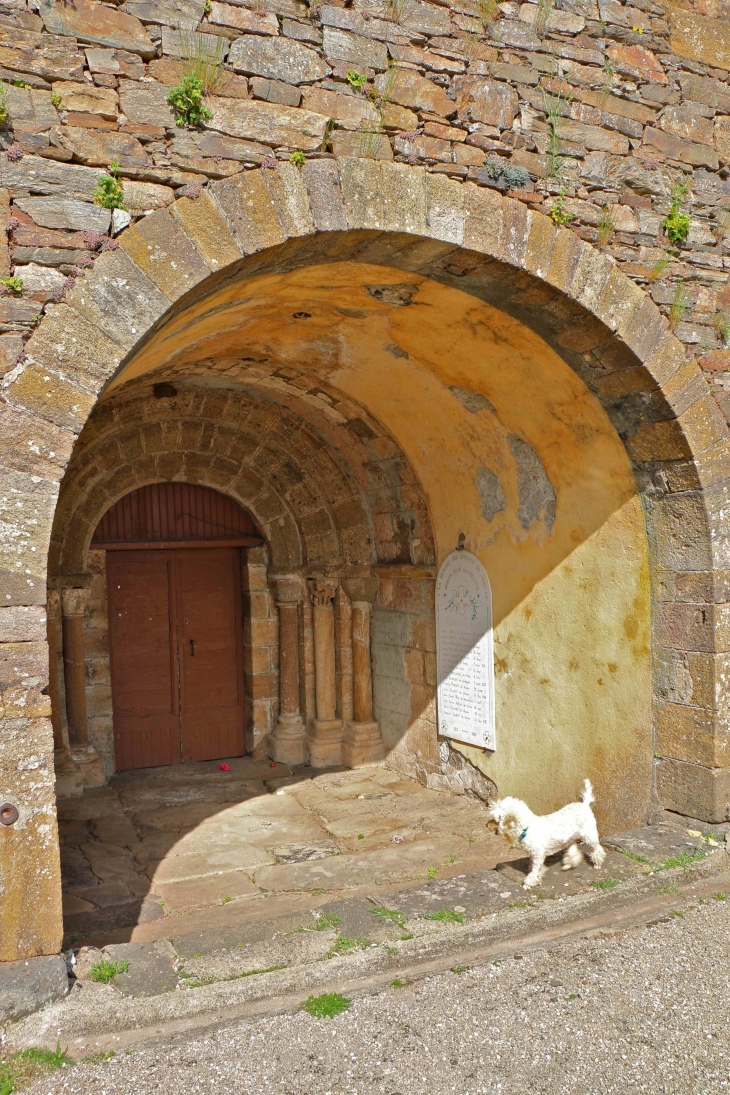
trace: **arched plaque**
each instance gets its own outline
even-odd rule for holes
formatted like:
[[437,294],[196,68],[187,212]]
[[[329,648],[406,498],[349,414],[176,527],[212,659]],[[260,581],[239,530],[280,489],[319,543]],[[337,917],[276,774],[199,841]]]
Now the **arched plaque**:
[[464,550],[452,552],[442,563],[436,583],[437,696],[439,735],[490,750],[495,750],[494,680],[491,588],[486,571],[477,557]]

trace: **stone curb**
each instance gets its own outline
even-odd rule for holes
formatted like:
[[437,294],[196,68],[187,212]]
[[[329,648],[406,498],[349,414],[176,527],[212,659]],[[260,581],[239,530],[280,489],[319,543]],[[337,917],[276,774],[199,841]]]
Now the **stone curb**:
[[550,899],[526,910],[504,909],[466,925],[443,925],[431,934],[396,944],[397,957],[377,945],[345,956],[311,962],[258,976],[246,976],[193,989],[140,998],[122,996],[110,986],[93,986],[93,1001],[89,1000],[87,987],[6,1029],[6,1036],[13,1049],[39,1045],[54,1046],[59,1036],[73,1054],[73,1041],[85,1045],[90,1038],[110,1046],[148,1040],[161,1032],[158,1028],[194,1030],[250,1012],[287,1011],[311,994],[335,987],[353,992],[366,981],[368,989],[417,967],[445,967],[467,953],[471,962],[506,944],[542,945],[549,940],[536,938],[549,929],[564,936],[558,929],[615,913],[617,919],[673,883],[693,884],[730,869],[730,850],[720,846],[695,864],[634,877],[610,891],[594,891],[560,899]]

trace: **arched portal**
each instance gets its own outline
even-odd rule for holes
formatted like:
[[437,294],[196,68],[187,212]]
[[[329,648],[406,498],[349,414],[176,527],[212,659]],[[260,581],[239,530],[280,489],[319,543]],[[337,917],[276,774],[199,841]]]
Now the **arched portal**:
[[[49,559],[69,577],[89,542],[101,466],[92,449],[106,453],[107,497],[149,482],[159,467],[161,424],[148,422],[140,453],[122,451],[109,428],[135,384],[171,383],[210,401],[219,422],[241,399],[295,413],[335,450],[355,490],[340,512],[366,504],[366,522],[327,524],[328,503],[315,519],[286,507],[296,487],[288,476],[277,494],[267,488],[274,476],[227,448],[182,462],[218,490],[240,479],[241,498],[291,567],[306,568],[309,543],[321,567],[333,553],[354,580],[375,572],[383,651],[373,643],[376,709],[380,660],[384,712],[411,723],[423,778],[440,778],[428,679],[433,627],[402,582],[429,581],[422,568],[440,561],[464,531],[489,572],[507,647],[501,693],[520,730],[505,753],[473,758],[487,773],[533,789],[538,807],[565,796],[580,763],[599,766],[615,810],[626,820],[651,808],[653,793],[664,806],[713,821],[724,815],[728,767],[717,711],[723,660],[715,634],[727,538],[723,505],[727,433],[696,365],[688,361],[654,304],[603,255],[519,202],[404,165],[345,160],[243,173],[138,222],[44,320],[5,389],[6,413],[17,431],[32,429],[44,469],[65,466],[74,434],[90,421],[72,456],[79,473],[65,482],[53,528],[69,527],[63,540],[54,537]],[[55,489],[48,478],[25,479],[28,456],[19,451],[15,527],[26,543],[6,567],[8,604],[44,603],[42,556],[50,539]],[[622,723],[620,709],[602,701],[614,672],[642,685],[639,733]],[[433,532],[433,562],[417,558],[424,542],[404,512],[425,502]],[[35,783],[27,817],[41,816],[44,792]],[[649,684],[649,577],[653,599],[652,680]],[[392,564],[416,570],[382,574],[380,544]],[[499,607],[492,563],[498,556],[519,565],[501,565]],[[609,735],[597,732],[593,710],[608,712]],[[38,724],[38,750],[49,749],[48,730]],[[631,780],[625,782],[627,755],[639,757]],[[560,716],[567,711],[573,731],[562,737]],[[386,673],[396,659],[405,679]],[[388,459],[404,471],[394,483]],[[25,841],[39,840],[33,821]],[[268,451],[260,430],[256,452]],[[572,666],[572,643],[583,652]],[[263,499],[261,517],[249,502]],[[423,646],[407,645],[420,631]]]

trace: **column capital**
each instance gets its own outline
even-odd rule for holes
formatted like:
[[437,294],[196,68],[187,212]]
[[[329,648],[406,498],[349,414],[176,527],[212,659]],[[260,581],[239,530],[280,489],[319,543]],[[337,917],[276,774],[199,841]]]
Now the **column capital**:
[[288,575],[286,576],[273,576],[271,579],[275,585],[276,601],[277,605],[298,605],[302,598],[302,582],[299,576],[295,575]]
[[47,601],[46,608],[47,618],[50,620],[57,614],[61,599],[60,591],[56,589],[47,589]]
[[76,617],[84,615],[90,598],[90,588],[64,587],[61,590],[62,609],[64,617]]
[[376,599],[379,587],[379,580],[375,575],[366,577],[346,578],[342,579],[341,584],[350,601],[354,603],[359,602],[365,602],[372,604]]
[[331,604],[337,592],[338,584],[337,580],[315,578],[310,581],[310,591],[313,607],[325,607]]

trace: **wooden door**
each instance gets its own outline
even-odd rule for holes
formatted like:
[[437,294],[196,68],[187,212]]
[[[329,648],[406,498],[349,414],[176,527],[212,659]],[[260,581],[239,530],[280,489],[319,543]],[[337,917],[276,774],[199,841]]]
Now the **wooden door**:
[[106,552],[113,712],[116,763],[118,770],[241,755],[245,754],[245,739],[242,652],[240,555],[236,547],[182,550],[127,550]]
[[239,551],[233,548],[182,550],[176,553],[178,581],[178,605],[180,644],[182,730],[182,757],[183,761],[204,760],[242,755],[245,751]]
[[113,716],[116,765],[119,770],[177,763],[181,760],[179,695],[175,622],[174,552],[169,551],[139,551],[109,552],[106,559]]

